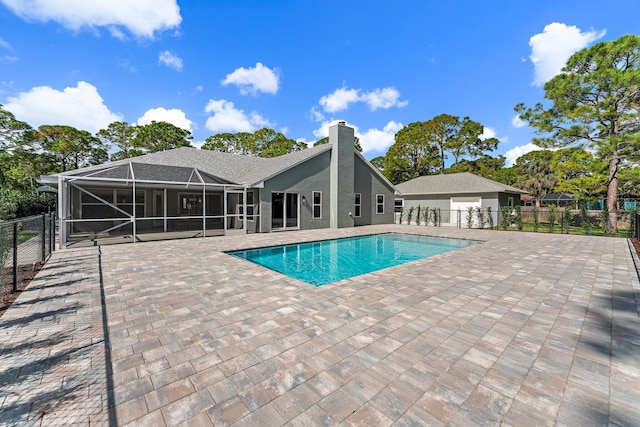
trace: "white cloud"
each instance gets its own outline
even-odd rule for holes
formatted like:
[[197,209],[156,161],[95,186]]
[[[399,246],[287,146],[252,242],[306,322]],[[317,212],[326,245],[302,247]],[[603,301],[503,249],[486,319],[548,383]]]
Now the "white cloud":
[[205,107],[205,112],[214,114],[207,119],[205,124],[206,128],[214,132],[252,132],[263,127],[273,127],[273,124],[255,112],[247,113],[240,109],[236,109],[232,101],[223,100],[217,100],[211,99]]
[[333,113],[346,110],[350,104],[357,102],[360,100],[359,89],[338,88],[333,93],[320,97],[319,103],[323,108],[324,112]]
[[358,135],[364,154],[371,151],[380,152],[385,152],[394,142],[395,134],[403,127],[402,123],[391,121],[384,126],[382,130],[376,129],[369,129],[365,132]]
[[519,115],[516,115],[512,118],[511,123],[514,128],[521,128],[527,126],[527,123],[521,119],[520,119]]
[[510,167],[514,165],[516,161],[519,157],[532,151],[541,150],[542,148],[532,143],[530,143],[521,146],[517,146],[507,151],[504,155],[506,159],[506,167]]
[[313,120],[317,122],[323,121],[325,118],[325,117],[321,112],[317,110],[315,106],[313,107],[312,107],[310,111],[310,115],[312,119]]
[[407,105],[409,101],[399,101],[400,93],[398,90],[392,87],[388,87],[381,89],[376,89],[372,92],[364,93],[362,96],[362,100],[369,106],[370,110],[374,111],[379,108],[386,109],[393,107],[401,108]]
[[[383,152],[387,150],[394,142],[395,134],[404,127],[401,122],[389,121],[381,130],[374,128],[368,129],[365,133],[360,132],[357,126],[347,123],[347,125],[354,128],[355,136],[359,138],[360,144],[362,146],[364,154],[372,151]],[[322,122],[320,128],[312,132],[318,140],[329,135],[329,128],[338,123],[339,119],[333,119]]]
[[560,72],[568,59],[572,54],[586,47],[593,42],[605,36],[606,30],[583,32],[575,26],[567,26],[566,24],[554,22],[545,26],[543,32],[533,35],[528,42],[531,47],[531,54],[529,57],[534,66],[534,74],[533,85],[541,86]]
[[186,130],[192,132],[192,121],[188,119],[183,111],[179,109],[170,109],[168,110],[162,107],[148,110],[138,119],[137,124],[142,125],[148,124],[154,121],[159,122],[163,121],[169,123]]
[[232,84],[238,86],[242,95],[248,94],[255,95],[259,92],[277,94],[279,87],[279,78],[277,69],[271,69],[258,62],[254,68],[239,68],[228,74],[221,84],[226,85]]
[[336,90],[332,93],[320,98],[319,103],[325,112],[333,113],[345,110],[352,104],[358,102],[366,103],[372,112],[380,108],[385,109],[396,107],[400,108],[407,105],[409,101],[399,101],[400,93],[397,89],[390,87],[381,89],[377,88],[369,92],[362,92],[362,89],[349,89],[345,87]]
[[18,57],[8,55],[4,55],[0,57],[0,62],[9,63],[16,62],[18,59]]
[[158,63],[165,65],[168,67],[176,69],[177,71],[181,71],[183,67],[183,60],[174,53],[166,50],[159,54]]
[[1,47],[8,50],[13,50],[13,48],[10,43],[1,38],[0,39],[0,47]]
[[45,124],[54,125],[66,125],[95,133],[115,121],[121,121],[123,118],[121,114],[111,112],[104,103],[95,86],[80,80],[76,87],[68,87],[61,91],[56,90],[48,86],[33,87],[30,91],[20,93],[14,97],[8,97],[8,103],[3,107],[13,113],[19,119],[26,122],[35,127]]
[[99,0],[0,0],[7,7],[23,19],[30,21],[55,21],[72,30],[77,31],[83,28],[107,27],[114,37],[123,37],[122,33],[118,27],[124,27],[134,35],[138,37],[153,38],[156,32],[174,28],[180,25],[182,20],[177,0],[111,0],[107,1]]

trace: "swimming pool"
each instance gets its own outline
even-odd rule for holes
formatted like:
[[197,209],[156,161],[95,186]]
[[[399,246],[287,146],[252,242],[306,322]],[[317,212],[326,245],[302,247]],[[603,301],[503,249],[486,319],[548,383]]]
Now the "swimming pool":
[[294,244],[228,252],[231,255],[248,260],[286,275],[313,285],[319,286],[435,255],[468,246],[479,242],[466,240],[394,233],[386,233]]

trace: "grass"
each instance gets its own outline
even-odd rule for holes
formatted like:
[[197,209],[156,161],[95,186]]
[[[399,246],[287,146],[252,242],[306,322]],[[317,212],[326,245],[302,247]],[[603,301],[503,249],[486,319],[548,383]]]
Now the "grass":
[[[618,233],[609,233],[605,235],[608,237],[613,237],[626,238],[630,237],[628,228],[619,228]],[[569,226],[569,234],[576,235],[586,235],[585,231],[582,227],[576,226]],[[592,226],[589,231],[589,235],[596,236],[604,236],[604,230],[600,227]],[[538,227],[537,233],[545,233],[549,234],[548,223],[540,223]],[[524,222],[522,231],[529,232],[536,232],[532,223]],[[553,229],[553,234],[563,234],[561,226],[556,224]],[[507,227],[507,231],[518,231],[517,226],[511,226]],[[503,230],[502,226],[497,226],[493,229]]]

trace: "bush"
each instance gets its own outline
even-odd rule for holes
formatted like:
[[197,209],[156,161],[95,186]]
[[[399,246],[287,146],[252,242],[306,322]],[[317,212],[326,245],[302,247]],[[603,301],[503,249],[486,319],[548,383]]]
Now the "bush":
[[532,208],[533,224],[533,231],[536,232],[538,231],[539,227],[539,210],[537,206],[533,206]]
[[419,205],[417,206],[416,215],[416,225],[420,225],[421,219],[421,206]]
[[494,228],[494,220],[493,216],[492,209],[489,205],[487,208],[487,217],[489,228],[492,229]]
[[31,216],[49,212],[55,209],[55,196],[51,194],[43,194],[21,193],[4,189],[0,189],[0,220],[7,220]]
[[508,206],[500,206],[501,222],[501,223],[503,230],[507,230],[508,227],[510,223],[510,219],[509,208]]
[[466,217],[467,225],[468,228],[472,228],[473,222],[474,210],[476,210],[472,207],[470,205],[467,209],[467,213]]
[[404,212],[404,208],[401,208],[400,211],[399,220],[399,224],[402,224],[403,216]]
[[485,223],[486,223],[485,214],[481,207],[477,207],[476,210],[479,227],[480,229],[484,229]]
[[520,205],[516,205],[514,209],[515,209],[515,217],[514,219],[516,223],[518,231],[522,231],[523,229],[522,209]]
[[580,218],[582,227],[586,235],[590,235],[591,225],[590,220],[587,209],[586,202],[582,202],[580,208]]
[[432,213],[432,218],[433,224],[436,228],[439,224],[439,217],[440,217],[438,208],[433,208]]
[[411,222],[415,208],[413,206],[411,207],[410,207],[408,212],[407,219],[407,224],[410,225],[411,225]]
[[562,214],[561,219],[561,225],[562,233],[570,234],[569,233],[570,228],[571,212],[571,206],[566,206]]
[[606,203],[603,204],[602,213],[602,223],[603,235],[607,235],[610,234],[610,215],[608,207]]
[[556,206],[551,205],[553,206],[549,206],[548,217],[548,229],[549,233],[553,233],[554,225],[555,227],[556,215]]

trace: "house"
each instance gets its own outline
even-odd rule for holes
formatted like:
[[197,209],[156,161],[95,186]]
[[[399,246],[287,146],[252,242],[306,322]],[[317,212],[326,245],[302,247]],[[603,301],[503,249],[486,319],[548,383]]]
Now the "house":
[[354,129],[341,122],[330,128],[329,143],[273,158],[263,158],[184,147],[42,177],[41,183],[58,187],[58,208],[60,223],[60,243],[64,246],[70,241],[89,238],[94,239],[110,236],[126,236],[135,241],[145,233],[186,233],[192,236],[220,235],[307,229],[339,228],[373,224],[393,223],[394,186],[354,148]]
[[527,192],[489,179],[465,172],[461,173],[423,176],[407,181],[396,186],[401,195],[396,197],[396,206],[401,207],[406,212],[413,207],[436,209],[440,212],[440,223],[448,225],[461,226],[466,223],[466,216],[469,207],[486,209],[490,207],[493,213],[494,224],[498,225],[498,217],[501,206],[513,207],[520,204],[520,196]]

